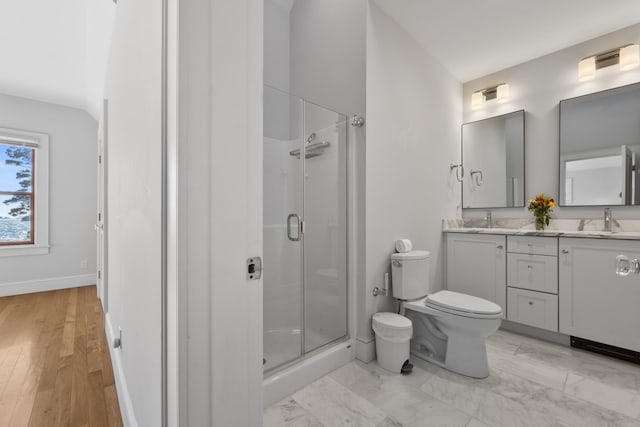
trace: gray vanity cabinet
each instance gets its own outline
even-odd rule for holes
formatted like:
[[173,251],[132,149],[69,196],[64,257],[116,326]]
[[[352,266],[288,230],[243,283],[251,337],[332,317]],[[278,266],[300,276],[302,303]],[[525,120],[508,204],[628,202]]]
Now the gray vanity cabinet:
[[615,257],[622,253],[632,258],[640,258],[640,241],[607,239],[571,238],[559,238],[559,332],[640,352],[640,276],[618,277],[615,273]]
[[451,291],[463,293],[483,298],[496,303],[501,306],[506,315],[506,236],[502,235],[458,233],[447,233],[446,282],[446,288]]

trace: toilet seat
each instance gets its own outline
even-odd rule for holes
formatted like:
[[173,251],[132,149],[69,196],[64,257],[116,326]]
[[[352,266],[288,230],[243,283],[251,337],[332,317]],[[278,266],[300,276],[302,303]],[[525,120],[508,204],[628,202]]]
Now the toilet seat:
[[425,303],[429,305],[467,314],[494,315],[502,313],[502,308],[498,305],[490,301],[478,297],[451,291],[443,290],[427,296]]
[[501,318],[503,313],[501,307],[494,303],[484,299],[464,294],[448,291],[440,291],[419,300],[404,303],[405,308],[420,312],[429,313],[433,310],[458,316],[479,319],[494,319]]

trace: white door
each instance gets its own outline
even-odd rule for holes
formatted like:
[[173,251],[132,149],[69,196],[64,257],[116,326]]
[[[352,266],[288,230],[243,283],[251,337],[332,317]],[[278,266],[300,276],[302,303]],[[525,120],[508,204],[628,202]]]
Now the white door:
[[107,110],[108,102],[104,99],[103,108],[98,125],[97,152],[97,207],[95,228],[97,235],[97,264],[96,281],[98,297],[102,304],[103,311],[107,312],[106,271],[106,252],[105,225],[105,202],[106,190],[105,163],[106,161],[105,150],[107,131]]

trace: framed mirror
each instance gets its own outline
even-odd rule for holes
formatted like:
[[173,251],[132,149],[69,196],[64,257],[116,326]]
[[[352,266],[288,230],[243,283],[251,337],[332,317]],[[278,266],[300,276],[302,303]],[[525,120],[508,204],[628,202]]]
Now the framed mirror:
[[559,154],[560,186],[559,190],[561,206],[626,205],[640,204],[640,183],[638,182],[637,157],[640,153],[640,83],[630,85],[560,101],[560,135]]
[[523,207],[525,202],[524,191],[525,168],[524,157],[524,109],[514,112],[478,121],[462,124],[462,162],[465,170],[462,187],[462,208],[486,208]]

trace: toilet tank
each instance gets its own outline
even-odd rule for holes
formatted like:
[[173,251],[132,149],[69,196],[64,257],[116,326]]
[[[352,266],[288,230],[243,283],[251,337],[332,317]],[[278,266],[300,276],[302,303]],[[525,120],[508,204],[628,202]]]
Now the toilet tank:
[[424,297],[430,293],[430,252],[417,250],[404,253],[395,253],[391,255],[392,269],[392,291],[394,298],[401,300],[414,300]]

